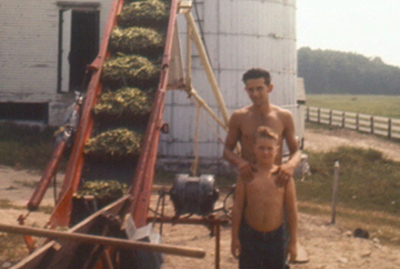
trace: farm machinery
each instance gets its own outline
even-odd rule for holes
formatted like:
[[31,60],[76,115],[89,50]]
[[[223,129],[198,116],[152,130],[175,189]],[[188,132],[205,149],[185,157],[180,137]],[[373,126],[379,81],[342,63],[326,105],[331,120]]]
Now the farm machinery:
[[[68,144],[72,146],[63,182],[46,229],[1,225],[0,231],[23,234],[31,254],[12,268],[159,268],[162,264],[162,253],[199,258],[205,257],[205,250],[161,244],[160,235],[153,230],[152,225],[155,221],[209,225],[216,236],[216,267],[219,267],[219,225],[227,220],[213,216],[214,204],[218,197],[218,192],[214,187],[214,178],[210,175],[196,176],[196,168],[190,174],[181,174],[176,177],[173,188],[162,195],[170,194],[174,203],[176,214],[170,218],[158,213],[148,216],[160,133],[168,131],[168,125],[162,122],[165,95],[168,90],[180,90],[185,92],[223,128],[227,129],[228,115],[192,14],[192,1],[166,0],[149,0],[143,1],[113,0],[102,43],[97,58],[86,68],[90,81],[85,92],[78,94],[68,121],[60,130],[54,151],[38,185],[28,204],[29,211],[37,210],[46,191],[56,173],[59,162]],[[223,118],[217,116],[191,85],[191,41],[195,44]],[[187,22],[186,67],[185,71],[179,41],[177,21],[178,14],[185,16]],[[40,247],[34,246],[31,236],[40,236],[50,238]],[[179,217],[185,213],[201,215],[200,218],[191,219]],[[25,220],[21,215],[20,224]]]

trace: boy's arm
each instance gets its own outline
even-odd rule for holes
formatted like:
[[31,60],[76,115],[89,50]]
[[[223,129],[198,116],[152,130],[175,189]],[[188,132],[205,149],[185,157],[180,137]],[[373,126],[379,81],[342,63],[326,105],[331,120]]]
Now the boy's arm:
[[239,177],[238,178],[236,184],[234,198],[234,202],[232,216],[232,232],[231,249],[232,255],[236,258],[238,258],[240,254],[241,250],[241,248],[239,238],[239,229],[243,214],[243,210],[245,202],[245,188],[243,180]]
[[285,209],[287,216],[289,235],[290,233],[290,240],[287,246],[287,254],[290,254],[290,261],[293,262],[296,260],[297,254],[297,242],[298,234],[297,236],[298,224],[298,214],[296,198],[296,193],[295,186],[293,178],[291,178],[286,186],[285,191]]

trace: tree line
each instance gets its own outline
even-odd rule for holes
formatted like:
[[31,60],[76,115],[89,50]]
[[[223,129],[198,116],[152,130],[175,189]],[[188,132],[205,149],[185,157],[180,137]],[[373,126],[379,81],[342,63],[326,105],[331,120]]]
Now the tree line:
[[400,95],[400,68],[398,67],[385,64],[380,57],[369,58],[359,54],[351,52],[342,52],[330,50],[314,50],[307,47],[303,47],[298,50],[298,76],[304,78],[306,92],[310,94],[366,94],[389,95]]

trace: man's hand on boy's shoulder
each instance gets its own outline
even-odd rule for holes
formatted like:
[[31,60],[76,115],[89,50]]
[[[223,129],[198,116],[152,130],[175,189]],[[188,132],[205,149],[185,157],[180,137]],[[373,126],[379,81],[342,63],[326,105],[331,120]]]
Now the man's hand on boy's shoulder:
[[277,180],[276,182],[278,186],[284,186],[289,182],[293,175],[294,171],[294,170],[291,165],[285,164],[283,164],[279,166],[277,172]]
[[237,259],[239,258],[241,251],[241,245],[239,239],[232,239],[231,246],[231,252],[233,256]]
[[254,173],[258,171],[257,170],[256,166],[244,160],[237,166],[239,173],[240,177],[246,182],[248,182],[252,181],[254,177]]

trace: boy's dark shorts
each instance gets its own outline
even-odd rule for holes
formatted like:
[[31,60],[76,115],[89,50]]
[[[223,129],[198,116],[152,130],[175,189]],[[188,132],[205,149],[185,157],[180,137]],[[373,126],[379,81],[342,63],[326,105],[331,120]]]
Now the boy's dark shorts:
[[285,269],[286,253],[286,246],[285,225],[283,224],[277,229],[273,231],[265,233],[259,232],[249,226],[243,218],[240,228],[239,237],[241,245],[241,253],[239,259],[239,268],[242,269],[252,268],[251,269],[257,268],[280,269]]

